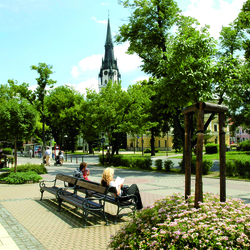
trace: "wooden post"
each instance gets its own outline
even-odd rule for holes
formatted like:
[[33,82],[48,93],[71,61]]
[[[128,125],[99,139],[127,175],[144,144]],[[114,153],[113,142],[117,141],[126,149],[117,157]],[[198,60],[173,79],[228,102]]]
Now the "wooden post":
[[198,203],[203,201],[202,182],[202,167],[203,149],[204,129],[204,106],[202,102],[200,102],[199,104],[199,108],[196,112],[197,114],[197,131],[198,129],[197,138],[197,148],[196,168],[196,174],[195,193],[195,208],[197,208],[199,207]]
[[187,199],[191,194],[191,160],[192,156],[191,145],[191,127],[193,116],[193,114],[191,113],[186,113],[185,116],[185,199]]
[[225,202],[226,200],[226,165],[225,140],[225,116],[224,112],[220,112],[219,115],[219,139],[220,157],[220,200],[221,202]]

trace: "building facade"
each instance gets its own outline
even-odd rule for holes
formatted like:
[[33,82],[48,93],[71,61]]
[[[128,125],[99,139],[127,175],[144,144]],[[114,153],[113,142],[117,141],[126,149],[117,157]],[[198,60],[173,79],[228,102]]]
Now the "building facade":
[[250,129],[247,129],[242,127],[238,127],[235,132],[236,133],[231,133],[230,138],[230,144],[240,143],[241,142],[246,140],[250,140]]
[[[133,150],[137,151],[141,151],[143,145],[143,149],[151,148],[151,135],[149,134],[144,134],[142,135],[138,135],[134,137],[129,135],[127,137],[127,142],[128,148],[126,149],[133,151]],[[174,136],[173,133],[173,129],[170,129],[170,132],[166,134],[162,137],[155,137],[155,148],[156,148],[162,151],[171,151],[172,149]],[[214,117],[216,118],[210,122],[208,129],[210,132],[208,133],[209,137],[209,138],[206,142],[204,139],[204,144],[207,143],[212,143],[219,144],[219,128],[218,117]],[[230,140],[229,125],[227,125],[225,129],[225,142],[228,146],[230,144]],[[205,121],[209,118],[209,114],[206,114],[204,120],[205,118]]]

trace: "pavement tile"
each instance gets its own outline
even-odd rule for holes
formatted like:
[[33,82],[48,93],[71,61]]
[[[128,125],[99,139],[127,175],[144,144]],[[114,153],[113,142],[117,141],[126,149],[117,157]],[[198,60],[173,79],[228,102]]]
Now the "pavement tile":
[[[40,196],[39,185],[37,184],[13,185],[0,184],[0,250],[5,249],[12,239],[17,248],[22,250],[31,249],[48,250],[65,249],[107,249],[110,236],[115,234],[123,224],[129,222],[130,218],[126,215],[130,210],[123,210],[124,215],[116,225],[112,224],[113,219],[116,212],[116,207],[108,203],[106,210],[108,213],[107,217],[110,222],[110,226],[105,226],[105,222],[100,214],[90,215],[88,219],[88,228],[83,228],[82,210],[76,210],[71,206],[64,203],[62,212],[57,212],[57,203],[53,195],[45,192],[43,200],[40,202]],[[184,194],[185,186],[185,180],[184,175],[178,175],[162,173],[156,173],[145,171],[137,171],[120,169],[116,169],[114,174],[126,179],[125,182],[129,185],[136,182],[139,187],[144,206],[150,205],[158,199],[174,193],[180,193]],[[241,198],[250,204],[250,182],[232,181],[227,179],[227,197]],[[54,180],[56,174],[60,172],[71,175],[75,169],[79,164],[71,164],[65,163],[65,165],[56,167],[52,166],[48,167],[48,174],[42,176],[48,180]],[[219,178],[203,178],[203,191],[207,192],[219,193]],[[89,165],[91,173],[90,179],[94,181],[100,181],[103,169],[103,167]],[[195,177],[192,175],[192,193],[194,192],[195,182]],[[89,162],[87,156],[85,161]]]

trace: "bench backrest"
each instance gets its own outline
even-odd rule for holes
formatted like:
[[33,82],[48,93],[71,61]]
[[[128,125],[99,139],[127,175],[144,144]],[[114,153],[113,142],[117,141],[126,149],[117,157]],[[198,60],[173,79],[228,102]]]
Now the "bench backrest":
[[95,182],[89,181],[82,179],[78,179],[77,184],[76,182],[76,186],[79,186],[85,189],[94,191],[102,194],[106,194],[108,188],[100,185],[100,184]]
[[76,177],[64,175],[62,174],[57,174],[56,176],[56,180],[60,180],[71,184],[75,185],[75,184],[78,179]]

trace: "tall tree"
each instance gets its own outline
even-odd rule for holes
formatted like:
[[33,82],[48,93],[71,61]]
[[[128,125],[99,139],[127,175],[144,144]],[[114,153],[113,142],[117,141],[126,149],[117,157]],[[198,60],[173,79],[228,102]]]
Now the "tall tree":
[[49,90],[49,95],[45,99],[45,108],[46,124],[49,125],[52,131],[52,134],[57,144],[62,145],[63,139],[66,134],[70,141],[70,148],[73,153],[75,149],[76,138],[80,133],[80,129],[83,124],[83,113],[81,109],[81,104],[84,100],[84,96],[77,91],[72,88],[74,87],[64,86],[60,86],[50,91]]
[[150,102],[149,96],[151,91],[146,91],[146,87],[144,88],[139,85],[134,85],[129,87],[127,91],[121,89],[121,84],[114,84],[110,81],[104,89],[98,94],[90,91],[87,95],[88,110],[88,114],[86,114],[86,119],[95,122],[90,125],[98,130],[95,130],[105,134],[109,134],[110,141],[112,146],[112,153],[118,154],[119,149],[120,145],[120,139],[121,133],[140,134],[147,124],[143,122],[148,115],[143,110],[145,106]]
[[172,0],[140,0],[134,1],[130,4],[129,1],[119,1],[127,8],[131,8],[132,12],[129,18],[129,22],[120,27],[119,34],[115,37],[118,43],[129,41],[128,53],[132,54],[137,53],[143,62],[142,67],[143,71],[156,77],[157,79],[156,83],[160,92],[161,97],[159,101],[163,105],[167,104],[167,111],[172,115],[175,126],[184,144],[184,129],[181,125],[178,115],[182,108],[198,101],[207,101],[213,99],[213,58],[216,52],[216,41],[210,37],[207,25],[200,28],[199,23],[194,19],[190,17],[182,16],[176,3]]
[[27,99],[32,106],[40,113],[42,121],[43,126],[42,129],[43,153],[44,153],[45,145],[45,124],[44,103],[44,99],[47,92],[48,87],[52,88],[56,82],[55,80],[50,79],[50,75],[54,72],[52,71],[53,67],[54,66],[48,65],[45,63],[39,63],[38,66],[34,65],[31,66],[31,70],[36,70],[39,75],[39,76],[36,80],[38,85],[35,91],[34,92],[28,89],[29,85],[29,84],[24,82],[23,84],[18,86],[14,80],[9,80],[9,83],[15,88],[17,93],[19,93],[22,97]]
[[26,139],[31,137],[33,134],[35,129],[37,114],[36,110],[29,104],[25,101],[21,101],[15,98],[9,100],[1,105],[0,106],[0,112],[1,122],[0,131],[0,135],[3,135],[15,138],[15,173],[17,169],[17,159],[16,154],[17,150],[16,143],[18,138]]

